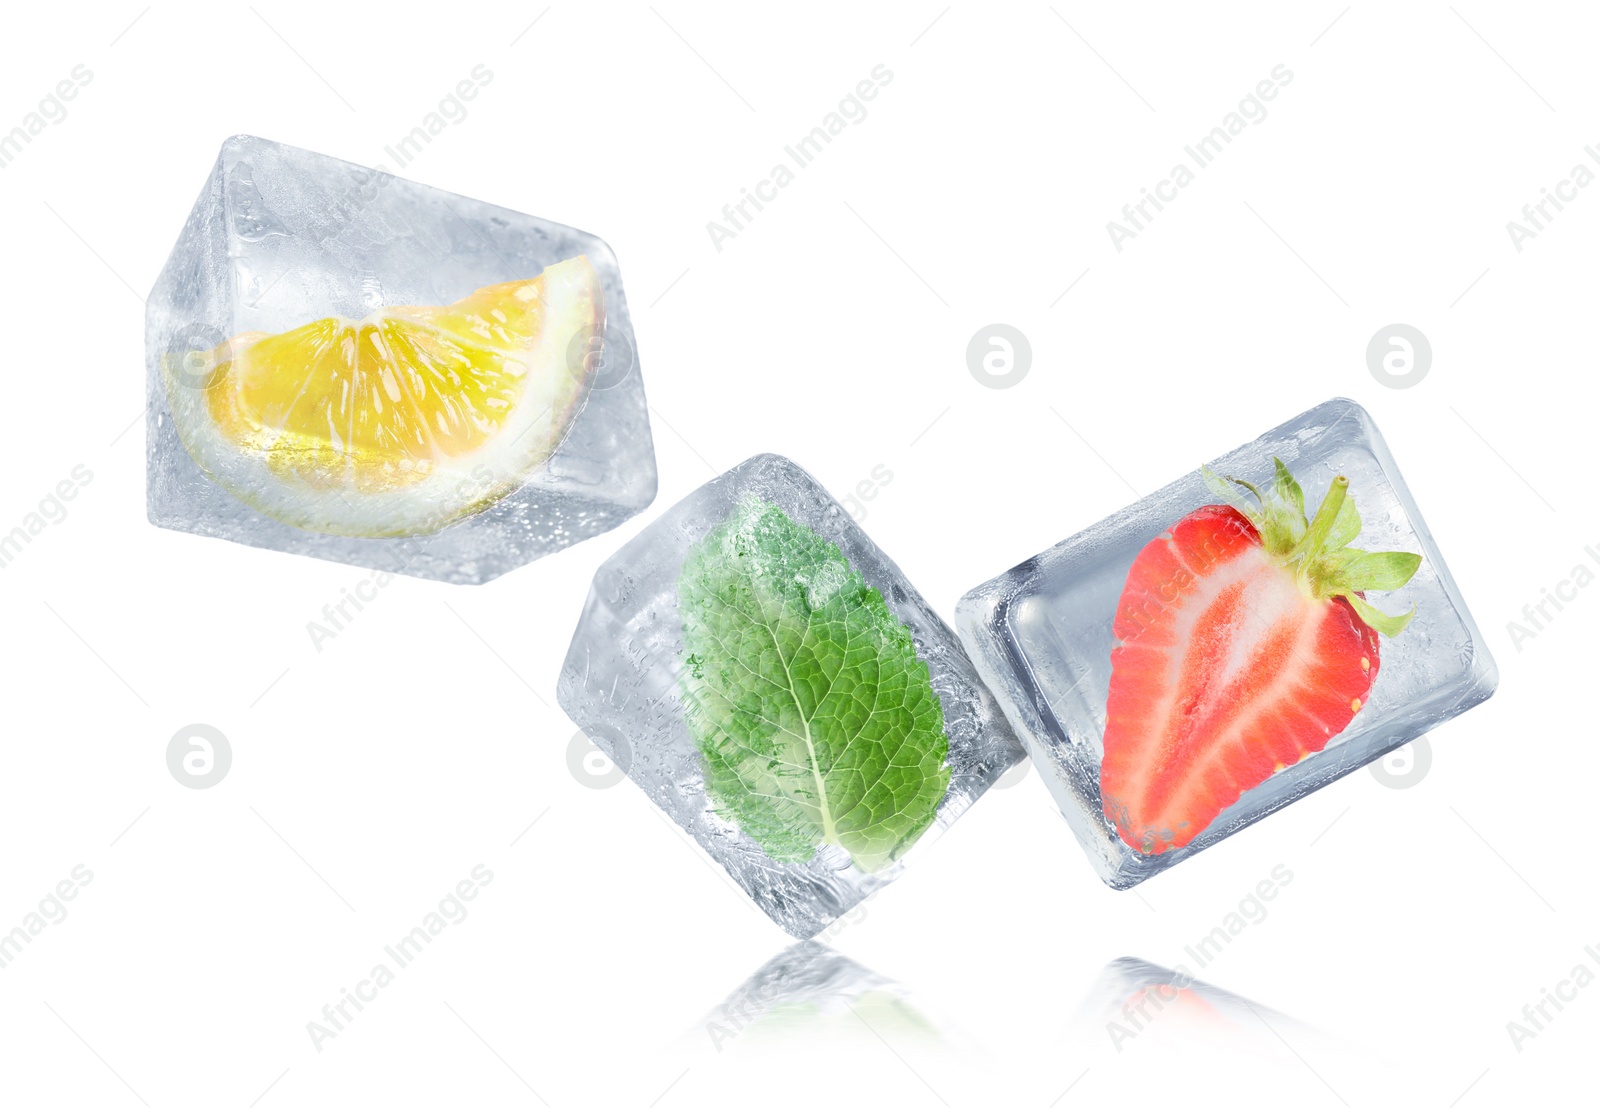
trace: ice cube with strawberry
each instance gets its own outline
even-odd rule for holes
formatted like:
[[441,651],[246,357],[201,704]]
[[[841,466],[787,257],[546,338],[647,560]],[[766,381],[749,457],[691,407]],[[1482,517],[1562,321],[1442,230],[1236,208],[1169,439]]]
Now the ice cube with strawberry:
[[1414,614],[1389,615],[1366,601],[1365,592],[1402,588],[1416,572],[1423,558],[1408,552],[1372,552],[1352,547],[1362,525],[1347,478],[1336,476],[1316,512],[1308,517],[1302,488],[1282,461],[1274,457],[1275,479],[1265,488],[1205,472],[1206,483],[1223,501],[1192,511],[1145,545],[1132,562],[1115,613],[1100,781],[1103,812],[1127,847],[1150,856],[1188,845],[1225,809],[1269,777],[1326,747],[1360,713],[1379,670],[1383,640],[1398,638]]

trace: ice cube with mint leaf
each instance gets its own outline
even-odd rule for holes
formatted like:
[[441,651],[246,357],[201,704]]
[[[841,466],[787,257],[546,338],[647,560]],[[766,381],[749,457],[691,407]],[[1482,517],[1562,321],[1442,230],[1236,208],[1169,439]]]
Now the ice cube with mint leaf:
[[797,937],[809,937],[899,874],[913,848],[927,845],[1023,755],[1019,745],[953,633],[841,506],[805,471],[781,456],[754,457],[691,494],[600,566],[558,681],[561,706],[606,754],[721,865],[774,921]]

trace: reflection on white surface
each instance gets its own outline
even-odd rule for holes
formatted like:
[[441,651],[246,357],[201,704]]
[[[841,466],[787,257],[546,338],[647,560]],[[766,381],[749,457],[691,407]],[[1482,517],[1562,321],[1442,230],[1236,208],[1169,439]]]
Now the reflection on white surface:
[[1282,1013],[1194,977],[1187,970],[1162,967],[1128,956],[1108,963],[1084,999],[1078,1018],[1086,1033],[1097,1029],[1113,1050],[1121,1052],[1133,1042],[1152,1035],[1183,1043],[1210,1042],[1241,1048],[1256,1046],[1261,1036],[1275,1034],[1292,1042],[1297,1037],[1316,1039],[1321,1036],[1314,1029]]
[[934,1041],[940,1037],[937,1028],[911,1003],[906,988],[814,940],[792,945],[762,966],[707,1016],[702,1027],[713,1047],[722,1052],[733,1040],[751,1036],[759,1039],[855,1035],[867,1030],[886,1038]]

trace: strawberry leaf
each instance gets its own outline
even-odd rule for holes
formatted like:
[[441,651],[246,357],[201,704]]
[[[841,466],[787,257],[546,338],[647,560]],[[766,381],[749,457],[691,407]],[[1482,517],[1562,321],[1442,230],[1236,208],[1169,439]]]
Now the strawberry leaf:
[[1329,537],[1336,523],[1343,506],[1348,500],[1348,479],[1342,475],[1336,477],[1314,517],[1288,556],[1292,559],[1313,560],[1327,551]]
[[1353,556],[1342,564],[1341,579],[1344,587],[1351,591],[1394,590],[1404,586],[1419,568],[1422,559],[1420,555],[1406,552],[1367,552],[1351,550]]
[[1341,505],[1327,539],[1326,548],[1330,550],[1339,550],[1353,542],[1362,529],[1362,522],[1353,499],[1346,499]]
[[1210,491],[1223,503],[1234,507],[1254,520],[1255,512],[1241,505],[1240,490],[1227,479],[1203,465],[1200,470],[1202,478]]
[[1390,638],[1398,636],[1415,616],[1417,610],[1415,605],[1405,615],[1393,616],[1379,610],[1354,593],[1343,596],[1361,619],[1380,634]]
[[1298,516],[1300,528],[1304,529],[1306,525],[1304,495],[1300,486],[1281,459],[1274,457],[1275,475],[1274,490],[1280,500],[1294,509]]
[[1393,637],[1405,629],[1416,609],[1402,617],[1389,616],[1366,602],[1360,592],[1395,590],[1407,584],[1420,566],[1421,555],[1401,552],[1369,552],[1349,547],[1361,532],[1362,524],[1346,475],[1335,476],[1314,516],[1306,521],[1303,489],[1280,458],[1273,457],[1274,480],[1266,495],[1243,481],[1228,477],[1226,482],[1208,469],[1202,470],[1209,487],[1220,492],[1229,482],[1249,489],[1261,503],[1259,511],[1245,512],[1258,530],[1263,548],[1283,567],[1293,571],[1303,591],[1315,599],[1347,598],[1360,617],[1381,634]]
[[677,585],[688,667],[678,677],[688,727],[701,753],[709,798],[719,814],[736,823],[776,861],[809,861],[824,843],[844,848],[858,868],[874,873],[891,864],[930,826],[951,780],[943,709],[909,631],[834,545],[776,507],[750,496],[688,553]]

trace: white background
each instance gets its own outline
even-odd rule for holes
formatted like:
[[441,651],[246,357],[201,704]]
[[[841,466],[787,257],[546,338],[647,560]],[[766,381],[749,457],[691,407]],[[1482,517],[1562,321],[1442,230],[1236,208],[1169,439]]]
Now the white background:
[[[79,863],[94,879],[0,974],[1,1103],[14,1110],[713,1108],[1231,1108],[1491,1110],[1582,1101],[1600,1019],[1600,989],[1586,988],[1518,1051],[1506,1026],[1600,945],[1593,877],[1597,588],[1585,589],[1535,638],[1514,647],[1506,626],[1600,545],[1592,494],[1598,188],[1586,189],[1518,253],[1505,227],[1600,141],[1592,16],[1574,6],[1262,5],[1201,12],[1181,5],[727,6],[357,5],[243,5],[27,7],[8,12],[0,130],[10,129],[80,63],[94,78],[0,175],[7,430],[0,534],[82,463],[94,479],[1,575],[8,763],[0,794],[0,931],[10,930]],[[787,453],[841,494],[882,464],[893,473],[863,525],[946,617],[966,589],[1303,409],[1335,394],[1356,398],[1377,417],[1502,669],[1496,698],[1433,733],[1434,767],[1415,789],[1388,790],[1363,771],[1127,894],[1099,883],[1035,775],[985,798],[830,945],[897,983],[935,1034],[879,1033],[838,1009],[780,1038],[744,1033],[716,1048],[703,1021],[725,996],[789,942],[629,784],[596,791],[572,775],[553,685],[594,566],[680,496],[758,450]],[[662,472],[658,505],[625,526],[474,590],[400,578],[319,653],[305,627],[364,572],[153,528],[144,520],[142,303],[225,136],[246,131],[371,165],[480,62],[494,79],[405,175],[598,233],[617,250],[633,311]],[[1119,1051],[1085,996],[1119,955],[1173,966],[1279,863],[1294,880],[1200,977],[1258,1007],[1159,1017]],[[495,876],[456,924],[319,1053],[305,1028],[480,862]],[[895,76],[854,124],[719,253],[705,227],[881,62]],[[1295,76],[1254,124],[1119,254],[1105,228],[1280,63]],[[1018,387],[988,390],[965,367],[968,339],[994,321],[1025,331],[1035,362]],[[166,770],[167,740],[195,721],[226,733],[235,763],[214,789],[185,789]],[[1378,384],[1364,362],[1369,337],[1400,321],[1432,339],[1433,370],[1409,391]]]

